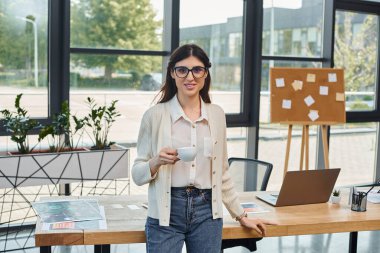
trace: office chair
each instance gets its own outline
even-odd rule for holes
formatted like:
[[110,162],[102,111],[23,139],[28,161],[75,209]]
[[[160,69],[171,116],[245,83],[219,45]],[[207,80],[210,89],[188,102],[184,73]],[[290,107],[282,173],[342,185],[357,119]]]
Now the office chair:
[[[269,163],[262,161],[254,159],[246,158],[239,158],[234,157],[227,159],[230,167],[231,174],[233,174],[235,179],[237,175],[242,175],[235,180],[235,188],[239,191],[265,191],[272,171],[273,165]],[[246,239],[228,239],[222,240],[221,252],[224,252],[224,249],[239,246],[245,247],[251,251],[256,251],[256,242],[263,238],[248,238]]]

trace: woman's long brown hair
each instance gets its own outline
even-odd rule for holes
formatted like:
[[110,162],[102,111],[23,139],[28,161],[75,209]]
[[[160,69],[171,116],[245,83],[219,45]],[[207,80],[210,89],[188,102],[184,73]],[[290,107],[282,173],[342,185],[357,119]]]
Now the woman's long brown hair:
[[[204,65],[207,70],[212,66],[207,55],[202,48],[194,44],[186,44],[181,46],[174,51],[171,56],[167,68],[166,79],[164,84],[160,90],[159,94],[161,94],[160,98],[158,103],[163,103],[168,101],[175,96],[177,92],[177,88],[175,82],[175,80],[171,77],[171,73],[176,63],[191,56],[198,58]],[[204,86],[200,91],[200,95],[202,99],[205,103],[211,103],[211,98],[210,100],[209,92],[211,81],[211,77],[209,73],[207,73]]]

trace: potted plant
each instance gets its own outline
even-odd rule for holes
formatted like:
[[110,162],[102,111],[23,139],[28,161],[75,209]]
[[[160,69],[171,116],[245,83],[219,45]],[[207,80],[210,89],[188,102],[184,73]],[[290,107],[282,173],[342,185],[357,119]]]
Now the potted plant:
[[11,140],[15,142],[17,145],[18,152],[21,154],[26,154],[32,152],[34,148],[38,145],[38,143],[31,147],[29,143],[28,135],[30,134],[32,130],[37,129],[43,127],[39,122],[35,120],[30,118],[26,109],[21,107],[20,103],[23,93],[16,95],[15,103],[15,107],[16,111],[12,112],[6,109],[0,111],[4,118],[4,126],[7,132],[11,132]]
[[341,199],[340,192],[340,190],[336,189],[334,189],[331,197],[331,202],[334,204],[339,204]]

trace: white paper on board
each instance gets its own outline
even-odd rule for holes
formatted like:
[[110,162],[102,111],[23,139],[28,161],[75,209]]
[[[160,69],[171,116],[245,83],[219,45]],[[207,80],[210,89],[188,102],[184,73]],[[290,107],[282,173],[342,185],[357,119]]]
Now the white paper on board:
[[295,91],[300,90],[302,90],[303,84],[303,82],[299,80],[294,80],[292,84],[292,86]]
[[328,73],[328,82],[337,82],[337,78],[336,73]]
[[309,118],[313,121],[317,120],[319,117],[318,111],[316,110],[310,110],[309,115],[308,113]]
[[282,102],[282,108],[285,109],[291,109],[291,100],[287,100],[285,98]]
[[312,83],[314,83],[316,80],[316,75],[314,74],[307,74],[307,82]]
[[341,93],[337,92],[336,95],[336,101],[344,101],[345,100],[345,96],[344,93]]
[[320,86],[320,89],[319,94],[322,95],[328,95],[328,86]]
[[275,78],[276,86],[277,87],[285,87],[285,83],[284,78],[277,78],[276,80]]
[[304,99],[304,100],[307,106],[312,106],[310,105],[314,104],[315,101],[311,95],[310,95],[308,96]]

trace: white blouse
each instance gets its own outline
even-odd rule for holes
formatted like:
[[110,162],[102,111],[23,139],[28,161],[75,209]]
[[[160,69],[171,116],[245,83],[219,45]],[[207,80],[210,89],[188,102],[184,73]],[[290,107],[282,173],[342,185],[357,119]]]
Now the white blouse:
[[201,115],[194,123],[189,119],[184,112],[176,96],[169,101],[170,105],[172,144],[174,149],[182,147],[189,147],[191,146],[196,147],[197,153],[196,158],[190,162],[185,162],[181,160],[177,161],[172,168],[171,173],[171,186],[175,187],[194,186],[200,189],[211,189],[211,160],[212,150],[209,149],[212,147],[208,119],[203,100],[201,98]]

